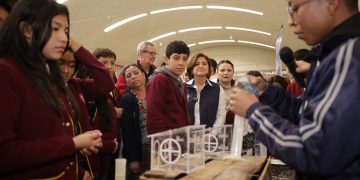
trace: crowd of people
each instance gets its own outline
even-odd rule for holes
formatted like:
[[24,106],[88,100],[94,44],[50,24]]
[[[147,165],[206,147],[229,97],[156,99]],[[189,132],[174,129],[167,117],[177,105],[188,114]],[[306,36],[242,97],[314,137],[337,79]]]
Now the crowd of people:
[[157,68],[155,61],[157,54],[156,46],[152,42],[144,41],[137,46],[137,59],[123,68],[116,78],[115,71],[116,54],[108,48],[98,48],[92,53],[69,35],[70,22],[68,8],[52,0],[19,0],[13,8],[7,4],[0,3],[0,84],[0,115],[0,179],[114,179],[115,165],[114,160],[120,156],[126,159],[126,179],[138,179],[141,174],[150,169],[150,142],[148,135],[190,125],[204,125],[211,128],[234,123],[235,114],[248,118],[256,138],[266,146],[270,154],[280,159],[297,171],[297,179],[344,179],[359,178],[360,167],[356,112],[360,110],[358,105],[359,73],[359,53],[360,19],[357,0],[289,0],[289,24],[297,35],[308,44],[315,47],[311,50],[301,49],[293,53],[298,67],[296,71],[306,76],[306,88],[301,88],[289,73],[285,76],[276,75],[266,79],[258,70],[249,70],[245,76],[260,93],[256,96],[237,86],[233,61],[226,59],[217,61],[202,53],[192,55],[186,43],[180,40],[172,41],[167,45],[162,65]]

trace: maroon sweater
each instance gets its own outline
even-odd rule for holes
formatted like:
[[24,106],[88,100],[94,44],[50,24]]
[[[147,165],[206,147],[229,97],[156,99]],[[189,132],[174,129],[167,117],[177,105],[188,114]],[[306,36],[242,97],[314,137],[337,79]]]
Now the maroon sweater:
[[[106,113],[110,114],[111,119],[111,123],[112,127],[110,129],[104,130],[103,125],[102,126],[103,121],[101,115],[101,110],[104,111],[104,110],[100,108],[97,103],[96,108],[96,109],[92,122],[92,127],[95,129],[99,129],[103,133],[102,138],[103,146],[104,147],[100,148],[100,152],[92,157],[93,161],[93,169],[96,177],[103,175],[109,172],[109,171],[113,158],[115,146],[114,140],[116,137],[119,144],[120,144],[120,139],[119,135],[120,133],[120,129],[118,121],[116,117],[116,112],[114,108],[111,108],[105,109]],[[109,95],[103,97],[106,98],[106,102],[108,106],[109,107],[115,107],[115,102],[116,98],[112,97]],[[117,90],[115,87],[113,91]]]
[[[75,53],[76,59],[82,64],[86,66],[91,74],[93,78],[85,80],[77,78],[74,78],[69,81],[68,84],[77,101],[81,111],[82,122],[82,132],[92,129],[100,129],[100,120],[96,120],[91,129],[87,106],[85,102],[92,101],[99,98],[105,98],[109,96],[109,92],[115,88],[113,81],[109,74],[109,72],[89,51],[82,47]],[[100,154],[105,152],[111,154],[115,147],[113,140],[116,136],[116,126],[114,126],[113,131],[102,131],[103,146],[100,150],[99,154],[95,154],[90,157],[91,163],[91,169],[96,177],[101,172],[101,168],[106,165],[101,165],[101,161]],[[116,125],[115,114],[115,109],[109,109],[109,113],[111,113],[113,121],[112,123]],[[110,165],[110,161],[104,164],[106,164]],[[108,161],[105,157],[104,161]],[[111,99],[110,104],[112,105]]]
[[0,115],[0,179],[18,179],[47,178],[60,176],[64,179],[75,179],[76,175],[76,171],[75,146],[73,140],[73,129],[72,124],[66,115],[58,116],[52,111],[48,105],[43,102],[18,67],[13,63],[14,59],[2,59],[0,62]]
[[180,92],[176,80],[169,76],[163,73],[157,73],[151,77],[147,87],[147,96],[146,100],[147,106],[147,126],[148,134],[152,134],[167,130],[181,127],[189,125],[189,119],[187,109],[187,99],[186,101],[187,94],[185,86],[183,85],[183,96]]

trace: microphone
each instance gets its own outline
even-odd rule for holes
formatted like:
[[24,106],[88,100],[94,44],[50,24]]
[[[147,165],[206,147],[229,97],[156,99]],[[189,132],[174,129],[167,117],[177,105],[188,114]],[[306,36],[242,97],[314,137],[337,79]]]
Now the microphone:
[[282,47],[280,51],[280,57],[283,62],[288,68],[291,74],[294,78],[297,83],[302,87],[303,87],[304,89],[305,85],[304,75],[302,74],[297,73],[296,70],[297,65],[296,65],[293,51],[288,47]]

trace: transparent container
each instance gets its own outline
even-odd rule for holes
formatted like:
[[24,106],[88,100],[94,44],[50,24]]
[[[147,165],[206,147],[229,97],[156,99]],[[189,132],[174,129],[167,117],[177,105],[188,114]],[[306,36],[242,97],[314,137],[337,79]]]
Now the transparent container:
[[188,126],[159,133],[153,134],[148,136],[151,140],[151,170],[155,170],[168,171],[180,173],[189,173],[205,166],[204,145],[204,135],[205,125],[199,125],[197,126]]
[[224,159],[224,156],[226,156],[230,154],[232,138],[232,125],[223,125],[225,126],[220,126],[216,127],[208,128],[205,129],[204,142],[204,147],[205,159]]

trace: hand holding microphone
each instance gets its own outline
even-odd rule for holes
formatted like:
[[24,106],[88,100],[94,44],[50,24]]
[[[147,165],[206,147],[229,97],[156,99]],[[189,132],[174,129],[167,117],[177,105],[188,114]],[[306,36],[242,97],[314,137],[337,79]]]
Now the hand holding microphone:
[[302,87],[305,87],[305,78],[304,74],[300,74],[296,72],[297,65],[296,65],[293,51],[288,47],[283,47],[280,51],[280,57],[284,64],[288,67],[289,71],[294,78],[297,83]]

